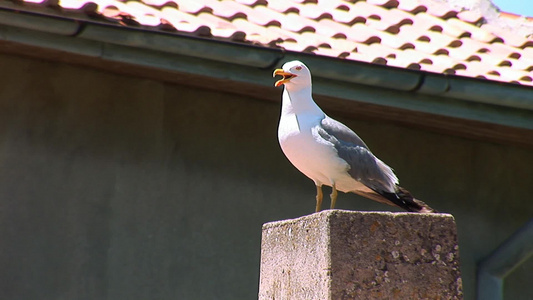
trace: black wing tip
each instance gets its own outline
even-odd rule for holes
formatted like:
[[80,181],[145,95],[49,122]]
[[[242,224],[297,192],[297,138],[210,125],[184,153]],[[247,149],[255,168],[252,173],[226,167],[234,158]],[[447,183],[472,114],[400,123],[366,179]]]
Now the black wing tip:
[[396,193],[392,193],[380,191],[375,191],[385,198],[391,202],[395,205],[409,212],[424,213],[438,213],[438,211],[432,208],[422,201],[414,198],[409,191],[403,188],[398,186],[398,190]]

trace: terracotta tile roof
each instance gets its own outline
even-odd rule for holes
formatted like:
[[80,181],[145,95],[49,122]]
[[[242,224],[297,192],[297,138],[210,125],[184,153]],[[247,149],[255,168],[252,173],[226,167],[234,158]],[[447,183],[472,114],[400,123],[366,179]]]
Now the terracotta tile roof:
[[[290,51],[307,52],[328,56],[411,69],[489,79],[499,81],[533,85],[533,38],[519,35],[509,30],[486,23],[484,17],[478,12],[456,9],[444,3],[431,0],[264,0],[202,0],[37,0],[14,1],[22,6],[43,7],[50,6],[65,13],[83,14],[93,18],[126,26],[143,26],[147,29],[173,31],[179,34],[187,34],[257,44],[267,47],[280,47]],[[523,21],[533,26],[533,18],[522,17]],[[502,13],[502,17],[517,19],[515,15]]]

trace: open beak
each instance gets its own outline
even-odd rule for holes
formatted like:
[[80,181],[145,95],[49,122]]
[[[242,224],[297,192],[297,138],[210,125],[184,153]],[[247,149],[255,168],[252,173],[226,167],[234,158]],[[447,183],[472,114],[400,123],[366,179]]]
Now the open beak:
[[298,76],[297,75],[287,72],[286,72],[282,69],[275,69],[273,73],[273,77],[278,76],[276,75],[283,76],[283,78],[275,82],[275,87],[279,87],[279,86],[288,82],[294,77]]

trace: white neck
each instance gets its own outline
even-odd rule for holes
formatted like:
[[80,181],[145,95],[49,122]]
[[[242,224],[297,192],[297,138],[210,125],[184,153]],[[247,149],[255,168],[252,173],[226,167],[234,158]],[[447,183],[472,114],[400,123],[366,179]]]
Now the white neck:
[[303,113],[310,114],[322,117],[324,116],[324,113],[312,99],[312,90],[311,86],[310,86],[299,89],[288,88],[286,87],[284,88],[282,100],[282,114],[299,114]]

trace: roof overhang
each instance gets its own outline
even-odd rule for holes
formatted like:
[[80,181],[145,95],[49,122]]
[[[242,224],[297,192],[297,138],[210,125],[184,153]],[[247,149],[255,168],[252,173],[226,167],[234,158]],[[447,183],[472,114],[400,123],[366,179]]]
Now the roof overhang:
[[316,100],[327,109],[358,117],[375,118],[497,142],[507,142],[533,147],[533,88],[518,85],[450,75],[438,74],[320,56],[246,44],[187,36],[159,31],[126,27],[84,19],[21,10],[8,2],[0,4],[0,52],[28,55],[168,81],[243,94],[266,100],[280,101],[280,90],[273,87],[273,80],[270,76],[272,69],[284,62],[296,59],[304,61],[312,70],[321,70],[314,73],[314,92]]

